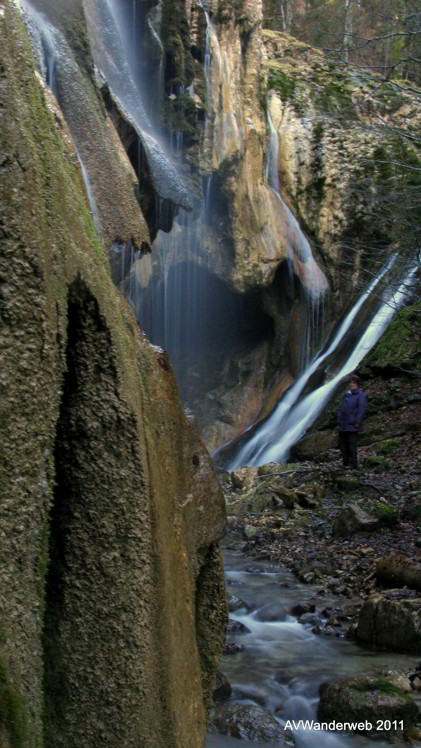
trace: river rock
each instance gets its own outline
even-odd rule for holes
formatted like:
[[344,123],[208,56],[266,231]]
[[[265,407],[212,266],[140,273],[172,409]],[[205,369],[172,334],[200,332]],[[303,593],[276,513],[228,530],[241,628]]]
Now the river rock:
[[216,675],[215,686],[213,692],[213,696],[214,702],[218,703],[224,701],[230,697],[232,692],[232,689],[227,677],[219,670]]
[[244,650],[244,645],[239,644],[235,642],[228,642],[224,645],[223,654],[226,655],[233,655],[238,653],[239,652]]
[[[388,679],[366,675],[341,679],[321,688],[320,702],[318,709],[318,720],[323,721],[349,722],[366,723],[363,728],[354,731],[379,735],[386,732],[390,738],[391,730],[376,730],[376,726],[382,721],[389,720],[399,728],[399,723],[403,721],[403,730],[396,729],[391,731],[397,732],[409,729],[416,724],[418,716],[418,707],[411,697]],[[371,724],[373,729],[366,729]]]
[[361,506],[355,503],[352,503],[341,511],[335,519],[333,525],[332,531],[334,537],[347,537],[359,532],[371,532],[379,527],[379,522],[378,518],[372,516],[363,510]]
[[356,633],[357,638],[363,642],[371,644],[377,647],[402,652],[421,653],[421,598],[397,599],[391,598],[392,592],[387,592],[388,596],[376,593],[369,597],[364,603],[360,611]]
[[235,611],[242,608],[249,609],[249,607],[247,603],[233,594],[229,593],[228,598],[228,610],[231,612]]
[[314,613],[316,608],[314,604],[309,602],[301,602],[293,606],[290,610],[290,614],[297,617],[303,616],[305,614],[310,613]]
[[298,460],[313,460],[319,457],[324,453],[337,446],[337,436],[334,431],[326,431],[322,432],[318,431],[304,437],[293,447],[292,452],[293,457]]
[[250,630],[241,622],[233,619],[229,619],[227,627],[227,633],[250,633]]
[[256,474],[256,468],[245,467],[241,467],[231,472],[231,481],[234,488],[238,490],[251,487]]
[[247,740],[251,742],[276,742],[280,745],[287,745],[283,728],[271,713],[266,709],[258,705],[246,704],[225,704],[216,708],[211,719],[211,727],[217,732],[242,740]]
[[248,540],[254,539],[257,535],[258,533],[258,529],[254,526],[249,524],[244,527],[244,537]]
[[303,614],[298,618],[299,622],[303,625],[309,625],[316,626],[320,624],[321,620],[320,616],[316,613],[313,613],[310,612]]
[[255,615],[255,619],[259,621],[265,622],[280,621],[284,621],[286,617],[286,611],[284,607],[278,603],[267,603],[258,610]]

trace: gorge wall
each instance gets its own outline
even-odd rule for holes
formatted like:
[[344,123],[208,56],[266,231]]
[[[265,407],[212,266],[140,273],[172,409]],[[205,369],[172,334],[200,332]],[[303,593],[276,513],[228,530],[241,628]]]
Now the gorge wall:
[[[383,215],[384,185],[390,177],[384,153],[402,160],[419,156],[399,153],[394,133],[404,127],[416,127],[417,109],[410,96],[392,89],[378,95],[378,80],[326,58],[321,52],[280,33],[262,29],[262,3],[242,0],[233,4],[215,0],[207,4],[170,0],[149,4],[136,0],[73,0],[70,6],[48,0],[34,0],[25,6],[40,72],[53,86],[87,176],[92,210],[111,261],[113,280],[131,302],[140,325],[152,341],[169,351],[183,400],[194,414],[207,446],[212,450],[235,436],[259,416],[269,411],[275,401],[297,377],[311,354],[391,250],[395,237]],[[386,126],[391,116],[395,119],[389,133]]]
[[[241,306],[241,330],[234,343],[229,336],[228,304],[218,320],[220,339],[201,363],[192,356],[187,362],[184,386],[188,401],[196,415],[209,446],[216,447],[239,433],[261,413],[265,413],[302,370],[303,358],[300,342],[307,337],[306,321],[312,315],[307,302],[317,288],[323,292],[318,317],[319,335],[324,324],[325,337],[381,266],[386,256],[401,245],[387,214],[394,172],[390,162],[419,164],[419,156],[410,143],[402,146],[396,133],[416,130],[419,114],[418,100],[405,87],[381,86],[378,75],[341,64],[285,34],[262,29],[261,4],[254,2],[228,3],[210,2],[206,30],[196,17],[201,9],[187,4],[193,49],[207,49],[212,83],[209,97],[200,99],[199,76],[193,79],[192,95],[197,106],[205,108],[204,146],[201,164],[211,208],[198,261],[233,291],[232,304]],[[290,211],[298,218],[301,228],[295,223]]]
[[[221,649],[225,623],[225,598],[218,542],[224,531],[225,515],[223,499],[208,456],[193,424],[180,407],[175,381],[166,354],[146,341],[127,303],[112,284],[108,258],[96,232],[75,147],[62,114],[34,68],[34,59],[18,3],[0,1],[0,320],[1,452],[0,503],[0,745],[4,748],[47,746],[136,746],[192,748],[205,744],[206,712]],[[131,184],[116,205],[138,211]],[[145,224],[139,216],[127,236],[144,240]],[[111,209],[105,237],[116,239],[116,216]],[[112,132],[98,97],[100,133]],[[125,182],[112,177],[112,187],[123,191]],[[108,166],[123,164],[117,157]]]

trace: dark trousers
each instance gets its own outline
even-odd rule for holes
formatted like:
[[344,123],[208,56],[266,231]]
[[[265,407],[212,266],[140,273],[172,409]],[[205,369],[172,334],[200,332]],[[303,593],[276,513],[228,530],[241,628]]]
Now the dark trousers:
[[357,454],[358,432],[344,431],[339,431],[339,444],[344,466],[348,466],[357,467]]

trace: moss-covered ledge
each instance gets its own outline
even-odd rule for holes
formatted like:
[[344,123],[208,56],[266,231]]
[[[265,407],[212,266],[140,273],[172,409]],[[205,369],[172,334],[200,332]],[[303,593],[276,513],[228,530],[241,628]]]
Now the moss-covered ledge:
[[[181,409],[172,373],[161,351],[151,346],[142,334],[128,306],[112,285],[106,255],[95,231],[77,163],[45,101],[43,88],[35,73],[29,41],[15,5],[7,0],[0,4],[0,392],[0,593],[1,671],[0,734],[6,745],[15,748],[84,746],[166,748],[196,748],[204,743],[208,699],[223,634],[225,606],[217,546],[225,521],[223,499],[208,456]],[[199,622],[212,609],[213,621],[205,653]],[[212,602],[202,591],[212,590]]]

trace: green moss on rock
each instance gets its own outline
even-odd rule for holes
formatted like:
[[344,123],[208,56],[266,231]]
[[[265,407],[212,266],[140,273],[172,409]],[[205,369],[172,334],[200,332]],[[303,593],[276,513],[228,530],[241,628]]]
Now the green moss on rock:
[[379,472],[389,470],[390,466],[389,462],[385,457],[377,456],[368,456],[364,461],[364,467],[375,472]]
[[366,732],[372,735],[391,732],[390,730],[375,729],[378,724],[388,720],[397,725],[393,732],[402,732],[416,723],[418,715],[418,708],[414,700],[394,684],[384,678],[372,676],[355,676],[336,681],[328,685],[322,690],[320,702],[318,709],[318,717],[320,721],[329,721],[333,720],[344,723],[359,723],[359,727],[353,728],[357,732]]
[[373,501],[371,505],[371,511],[381,522],[382,526],[389,527],[395,527],[399,520],[399,510],[389,505],[379,501]]
[[421,311],[421,301],[406,307],[398,313],[375,347],[367,356],[364,363],[372,367],[385,367],[386,365],[421,370],[421,338],[419,334],[419,323]]
[[399,441],[395,439],[388,439],[380,444],[377,448],[377,452],[381,455],[387,455],[394,452],[399,446]]

